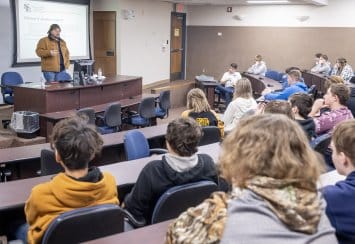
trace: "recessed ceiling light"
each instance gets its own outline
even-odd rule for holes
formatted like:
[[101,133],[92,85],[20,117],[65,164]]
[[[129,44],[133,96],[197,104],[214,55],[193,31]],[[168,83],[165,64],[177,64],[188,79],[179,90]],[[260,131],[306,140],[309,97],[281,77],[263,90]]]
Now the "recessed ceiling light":
[[291,1],[287,0],[259,0],[261,1],[255,0],[249,0],[245,2],[248,2],[246,3],[253,4],[281,4],[288,3]]

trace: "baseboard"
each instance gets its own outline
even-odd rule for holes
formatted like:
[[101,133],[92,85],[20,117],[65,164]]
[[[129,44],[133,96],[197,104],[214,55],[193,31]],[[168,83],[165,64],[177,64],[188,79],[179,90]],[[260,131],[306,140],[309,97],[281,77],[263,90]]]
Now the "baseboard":
[[170,83],[170,79],[165,79],[167,80],[162,80],[154,82],[144,85],[143,84],[143,89],[149,89],[157,86],[166,84]]

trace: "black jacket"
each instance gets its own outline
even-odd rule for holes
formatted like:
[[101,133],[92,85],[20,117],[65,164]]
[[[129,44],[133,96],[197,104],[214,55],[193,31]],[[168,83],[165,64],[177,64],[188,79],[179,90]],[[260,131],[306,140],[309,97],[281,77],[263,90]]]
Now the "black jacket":
[[149,225],[151,221],[151,217],[156,203],[162,194],[170,188],[179,185],[205,180],[209,180],[218,184],[217,170],[213,160],[211,157],[205,154],[198,154],[198,162],[196,166],[185,172],[178,172],[172,169],[165,160],[165,156],[163,156],[162,160],[156,160],[149,163],[143,168],[134,187],[124,200],[125,208],[137,219],[141,221],[143,217]]
[[307,136],[310,140],[314,139],[316,137],[315,128],[315,124],[313,118],[308,118],[304,120],[295,120],[298,122],[305,132]]
[[351,91],[350,97],[347,103],[348,108],[350,109],[354,117],[355,117],[355,87],[353,87],[352,86]]

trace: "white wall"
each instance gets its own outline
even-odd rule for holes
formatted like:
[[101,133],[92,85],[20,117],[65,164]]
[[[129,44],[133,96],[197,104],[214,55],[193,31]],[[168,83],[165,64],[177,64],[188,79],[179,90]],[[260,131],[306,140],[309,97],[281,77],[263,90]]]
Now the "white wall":
[[[138,75],[143,77],[143,84],[147,84],[158,81],[169,79],[170,73],[170,18],[173,7],[171,3],[143,0],[93,0],[93,11],[117,11],[117,52],[118,58],[117,69],[120,74],[131,75]],[[134,10],[135,18],[126,20],[121,17],[121,9]],[[162,48],[163,45],[168,40],[169,44],[164,52]]]
[[[188,6],[188,13],[189,16],[187,25],[210,26],[288,26],[292,27],[296,26],[309,27],[355,27],[355,19],[354,15],[355,5],[355,1],[351,0],[329,0],[329,5],[327,6],[296,5],[252,6],[234,6],[232,13],[226,13],[226,7],[214,6]],[[307,21],[301,22],[295,18],[299,16],[307,16],[311,17]],[[236,15],[242,16],[243,20],[239,21],[232,18]]]

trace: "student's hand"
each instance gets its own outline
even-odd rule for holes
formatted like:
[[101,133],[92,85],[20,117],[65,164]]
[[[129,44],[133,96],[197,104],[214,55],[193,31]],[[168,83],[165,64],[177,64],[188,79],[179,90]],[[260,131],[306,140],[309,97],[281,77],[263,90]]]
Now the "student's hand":
[[273,91],[271,89],[267,87],[267,88],[264,89],[262,93],[263,96]]
[[324,107],[324,99],[319,99],[315,100],[315,101],[313,105],[311,113],[309,115],[310,117],[314,117],[315,116],[319,113],[321,108]]
[[58,55],[59,51],[57,50],[50,50],[50,52],[51,56],[55,56]]
[[266,104],[265,102],[260,102],[262,103],[259,103],[255,112],[255,115],[260,115],[264,114],[264,112]]

